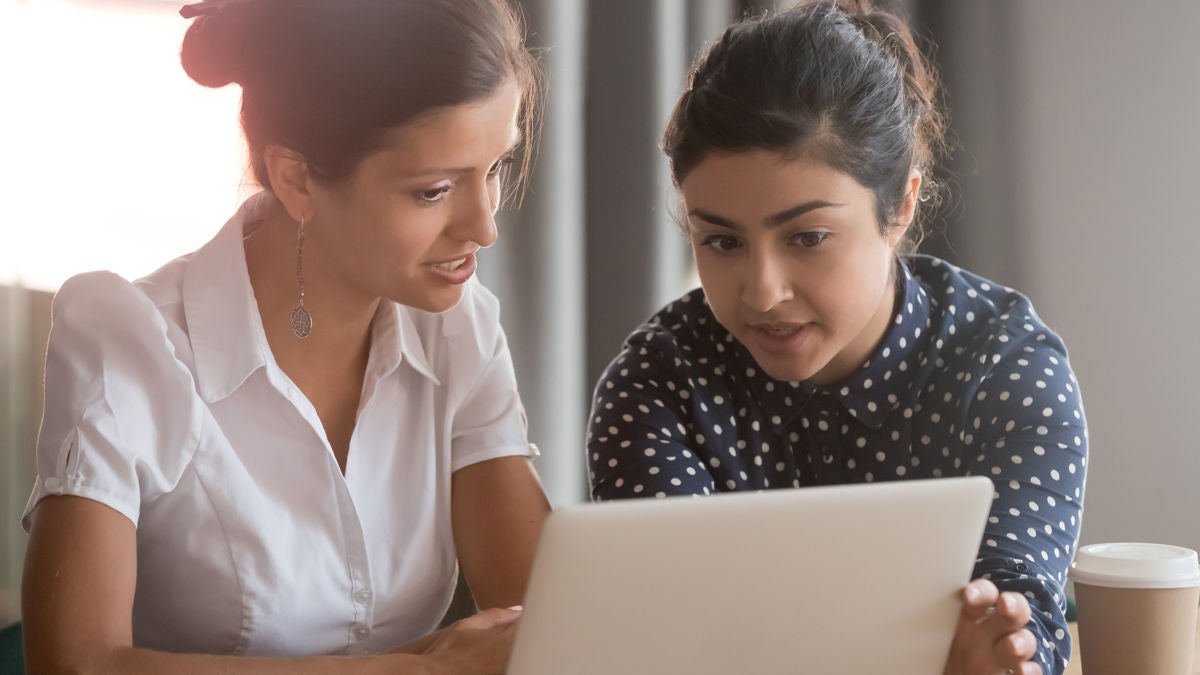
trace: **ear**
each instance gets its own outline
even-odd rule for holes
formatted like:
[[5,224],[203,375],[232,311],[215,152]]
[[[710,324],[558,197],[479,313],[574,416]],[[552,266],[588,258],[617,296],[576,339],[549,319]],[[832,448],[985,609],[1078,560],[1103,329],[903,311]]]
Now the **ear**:
[[271,144],[264,149],[264,160],[272,190],[292,219],[298,222],[311,218],[313,212],[311,184],[311,176],[306,162],[300,154],[282,146]]
[[912,169],[908,177],[907,188],[896,214],[896,219],[888,234],[889,243],[892,248],[896,247],[902,239],[914,220],[919,200],[922,177],[918,170]]

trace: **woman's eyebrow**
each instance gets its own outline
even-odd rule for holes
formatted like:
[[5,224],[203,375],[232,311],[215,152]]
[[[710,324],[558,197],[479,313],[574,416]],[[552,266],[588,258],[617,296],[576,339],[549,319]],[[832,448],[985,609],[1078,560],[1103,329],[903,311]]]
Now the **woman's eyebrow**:
[[[411,172],[404,172],[397,175],[403,178],[417,178],[432,175],[442,175],[446,174],[455,175],[461,175],[471,173],[477,169],[474,167],[432,167],[419,169]],[[501,158],[512,156],[520,144],[522,139],[522,135],[518,130],[505,152],[501,154]]]
[[[779,212],[764,219],[764,225],[769,228],[776,228],[808,212],[822,208],[833,208],[845,206],[845,203],[834,203],[821,200],[810,200]],[[688,216],[698,218],[713,224],[737,231],[744,229],[742,225],[733,220],[699,208],[688,210]]]
[[845,203],[834,203],[821,200],[810,200],[779,212],[768,217],[764,220],[764,224],[769,228],[774,228],[786,223],[804,214],[817,209],[833,207],[833,208],[845,206]]

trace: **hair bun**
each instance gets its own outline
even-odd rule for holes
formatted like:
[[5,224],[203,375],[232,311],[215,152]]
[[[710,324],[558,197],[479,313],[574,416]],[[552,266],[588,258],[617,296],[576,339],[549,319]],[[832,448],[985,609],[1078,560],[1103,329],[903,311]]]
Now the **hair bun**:
[[936,71],[923,54],[912,31],[904,19],[893,12],[874,6],[870,0],[840,0],[838,7],[861,32],[869,40],[876,44],[893,59],[901,73],[907,100],[917,118],[916,131],[922,142],[918,147],[916,162],[920,165],[926,165],[935,157],[946,153],[945,130],[946,124],[940,98],[941,89]]
[[203,87],[219,88],[235,82],[241,83],[245,50],[243,36],[245,24],[235,6],[227,6],[220,11],[196,18],[185,34],[180,53],[181,63],[188,76]]

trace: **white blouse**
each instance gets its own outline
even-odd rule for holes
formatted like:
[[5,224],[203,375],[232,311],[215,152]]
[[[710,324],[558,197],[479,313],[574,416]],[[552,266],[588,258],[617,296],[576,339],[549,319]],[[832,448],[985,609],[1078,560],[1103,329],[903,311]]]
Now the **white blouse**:
[[21,522],[28,531],[32,509],[47,495],[74,495],[96,500],[127,516],[137,527],[137,585],[132,618],[134,645],[168,651],[280,656],[382,652],[433,631],[449,604],[458,574],[451,525],[451,473],[466,466],[502,456],[533,455],[495,296],[472,279],[460,304],[443,314],[433,314],[385,301],[375,317],[361,401],[343,477],[313,405],[277,365],[267,343],[249,279],[242,241],[245,226],[264,217],[273,197],[262,192],[248,200],[210,243],[132,284],[111,273],[93,272],[68,279],[55,298],[46,369],[46,406],[37,448],[38,477]]

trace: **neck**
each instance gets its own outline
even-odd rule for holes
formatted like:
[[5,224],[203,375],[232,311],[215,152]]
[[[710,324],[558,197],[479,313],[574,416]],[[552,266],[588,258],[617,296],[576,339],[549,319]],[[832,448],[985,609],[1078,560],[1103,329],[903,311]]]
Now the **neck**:
[[816,385],[826,387],[833,386],[849,377],[859,370],[864,362],[878,349],[890,327],[903,286],[898,260],[893,255],[888,274],[888,280],[874,313],[859,335],[820,372],[810,380]]
[[298,225],[278,203],[267,219],[260,223],[244,241],[249,276],[268,343],[280,367],[296,381],[349,368],[364,369],[370,344],[370,329],[379,301],[357,292],[343,280],[306,235],[303,251],[304,306],[312,317],[312,329],[306,337],[300,339],[292,330],[291,320],[293,309],[300,303],[300,284],[297,269]]

